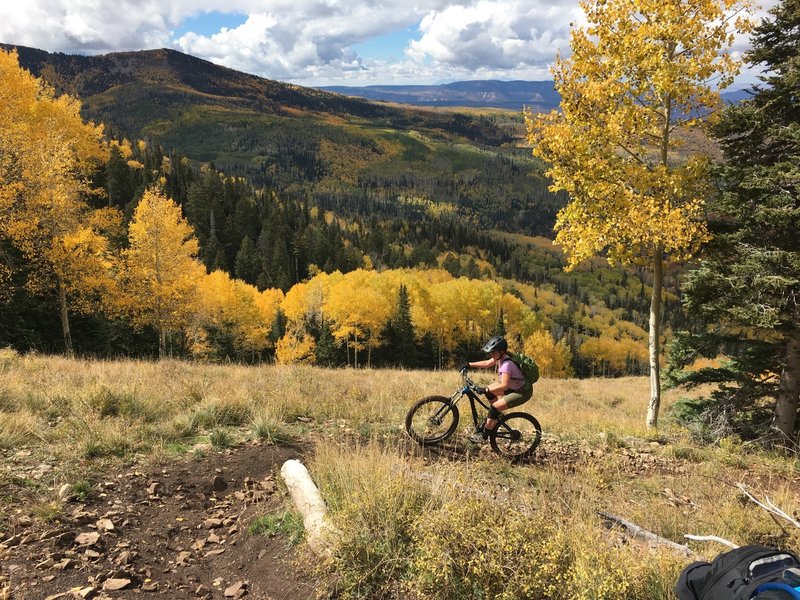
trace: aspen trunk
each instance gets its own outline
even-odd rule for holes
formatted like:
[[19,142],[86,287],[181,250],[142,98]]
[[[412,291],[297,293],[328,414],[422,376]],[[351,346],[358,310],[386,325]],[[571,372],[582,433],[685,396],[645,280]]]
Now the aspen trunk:
[[650,398],[647,416],[647,428],[653,428],[657,427],[661,393],[660,384],[660,340],[661,318],[661,300],[663,284],[663,265],[661,248],[657,247],[653,254],[653,288],[650,308],[649,331],[650,393]]
[[70,329],[66,293],[65,289],[62,283],[59,280],[58,285],[58,289],[62,329],[65,346],[65,350],[68,357],[72,358],[74,355]]
[[163,327],[159,327],[159,360],[166,358],[166,331]]
[[776,405],[771,426],[775,430],[780,431],[786,439],[793,439],[794,430],[797,418],[798,408],[798,399],[800,395],[800,309],[796,309],[787,338],[785,358],[786,362],[781,374]]

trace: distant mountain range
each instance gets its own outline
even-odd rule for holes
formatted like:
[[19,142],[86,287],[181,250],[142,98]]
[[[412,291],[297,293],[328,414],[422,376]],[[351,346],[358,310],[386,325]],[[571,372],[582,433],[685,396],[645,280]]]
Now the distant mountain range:
[[[536,111],[547,111],[557,108],[560,102],[560,95],[554,90],[554,81],[521,81],[475,80],[436,85],[375,85],[359,87],[339,86],[327,86],[318,88],[326,91],[353,97],[358,97],[376,101],[424,106],[452,106],[475,108],[479,107],[504,109],[518,111],[526,106]],[[746,90],[723,92],[722,97],[726,102],[737,103],[750,96]]]
[[322,90],[350,96],[365,98],[370,100],[426,106],[488,107],[515,110],[519,110],[524,106],[529,106],[538,110],[549,110],[558,106],[560,101],[560,95],[555,91],[553,81],[518,81],[476,80],[437,85],[392,85],[382,86],[376,85],[361,87],[335,86],[321,87]]

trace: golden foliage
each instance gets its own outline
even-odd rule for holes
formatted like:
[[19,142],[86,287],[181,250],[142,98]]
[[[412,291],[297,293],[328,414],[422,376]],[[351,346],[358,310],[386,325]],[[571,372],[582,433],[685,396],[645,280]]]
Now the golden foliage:
[[[678,127],[695,127],[714,118],[713,110],[719,106],[719,90],[730,84],[739,64],[724,50],[731,45],[734,33],[748,31],[748,20],[729,17],[746,7],[740,0],[645,0],[632,4],[624,0],[582,1],[590,25],[572,30],[570,58],[559,57],[552,71],[562,100],[560,113],[525,115],[534,154],[551,164],[547,173],[553,180],[552,190],[567,190],[572,201],[557,216],[557,242],[564,247],[570,267],[605,251],[610,260],[626,262],[652,255],[653,249],[660,249],[677,260],[687,259],[708,236],[702,219],[703,201],[708,193],[708,160],[699,154],[679,162],[675,152],[679,145]],[[710,112],[706,119],[697,118]]]
[[571,350],[564,339],[556,342],[547,330],[539,330],[524,339],[523,351],[536,361],[541,376],[549,378],[568,378],[573,376],[571,364],[572,356]]
[[631,361],[637,361],[644,364],[648,359],[647,349],[640,343],[627,337],[618,339],[608,336],[603,336],[595,338],[589,338],[578,348],[578,354],[589,361],[598,375],[623,374]]
[[219,332],[224,332],[232,341],[235,352],[240,355],[254,354],[271,347],[269,335],[280,304],[283,299],[283,291],[271,289],[260,292],[253,286],[230,277],[227,273],[218,270],[200,278],[197,284],[197,294],[193,308],[194,320],[190,328],[190,336],[193,341],[191,349],[193,355],[200,357],[209,357],[211,352],[207,332],[212,328]]
[[198,283],[205,274],[205,267],[195,258],[199,247],[192,228],[184,219],[178,206],[156,189],[150,188],[145,192],[136,209],[129,227],[129,247],[124,253],[122,284],[125,293],[124,306],[135,327],[151,326],[159,330],[161,343],[160,348],[163,356],[165,334],[184,328],[189,324]]
[[278,342],[276,348],[276,359],[278,363],[287,364],[313,364],[316,359],[314,352],[316,344],[313,338],[304,331],[301,331],[295,328],[291,328],[287,332]]
[[[0,237],[9,240],[30,262],[32,267],[28,285],[34,292],[61,286],[78,295],[86,284],[92,286],[108,264],[107,242],[102,236],[101,218],[96,220],[84,198],[96,191],[91,188],[90,176],[107,156],[107,149],[102,140],[102,127],[84,123],[81,117],[79,101],[66,95],[56,97],[54,90],[19,66],[16,52],[0,51],[0,191]],[[9,265],[0,263],[0,281],[10,273]],[[107,225],[118,217],[107,210],[104,215]],[[89,291],[78,308],[87,308]],[[92,272],[84,281],[80,274],[85,270]]]
[[[353,350],[354,360],[358,365],[358,353],[366,349],[368,353],[367,364],[371,350],[382,344],[381,331],[396,311],[399,286],[404,285],[408,292],[412,322],[417,336],[433,335],[442,347],[452,347],[460,341],[476,342],[494,330],[501,307],[506,319],[508,336],[522,345],[521,341],[542,328],[542,323],[532,310],[514,295],[505,292],[497,282],[463,278],[455,279],[444,270],[397,269],[380,272],[364,270],[357,270],[343,275],[338,272],[331,274],[319,273],[306,282],[297,284],[288,291],[280,307],[288,319],[299,330],[302,323],[309,321],[330,322],[335,339]],[[282,347],[299,338],[290,332]]]

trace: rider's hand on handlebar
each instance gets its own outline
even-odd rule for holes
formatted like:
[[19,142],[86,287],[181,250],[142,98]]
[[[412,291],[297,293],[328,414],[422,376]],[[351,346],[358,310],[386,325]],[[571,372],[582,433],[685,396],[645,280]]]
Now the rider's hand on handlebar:
[[458,367],[458,371],[460,372],[464,372],[468,371],[470,367],[468,362],[464,362]]

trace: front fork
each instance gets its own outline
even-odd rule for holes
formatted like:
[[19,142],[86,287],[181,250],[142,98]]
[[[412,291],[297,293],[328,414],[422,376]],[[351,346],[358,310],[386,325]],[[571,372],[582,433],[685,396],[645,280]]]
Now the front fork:
[[466,389],[461,392],[461,398],[465,395],[470,399],[470,405],[473,421],[476,428],[482,427],[482,423],[479,423],[479,416],[477,411],[476,404],[481,404],[481,406],[484,406],[480,399],[470,390]]

